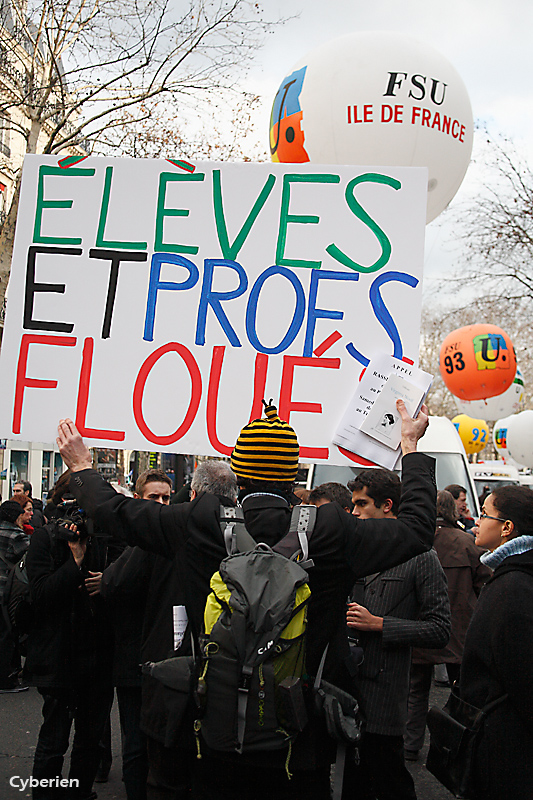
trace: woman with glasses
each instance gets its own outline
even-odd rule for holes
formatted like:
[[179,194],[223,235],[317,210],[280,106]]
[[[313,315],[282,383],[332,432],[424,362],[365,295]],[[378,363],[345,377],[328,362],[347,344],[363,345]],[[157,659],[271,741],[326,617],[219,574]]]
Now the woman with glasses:
[[460,677],[460,697],[480,709],[498,698],[505,698],[485,719],[481,743],[476,754],[475,771],[479,797],[485,800],[501,800],[504,796],[517,800],[531,800],[533,791],[533,491],[523,486],[506,486],[496,489],[486,498],[479,519],[476,544],[489,550],[480,559],[494,571],[481,593],[466,638]]

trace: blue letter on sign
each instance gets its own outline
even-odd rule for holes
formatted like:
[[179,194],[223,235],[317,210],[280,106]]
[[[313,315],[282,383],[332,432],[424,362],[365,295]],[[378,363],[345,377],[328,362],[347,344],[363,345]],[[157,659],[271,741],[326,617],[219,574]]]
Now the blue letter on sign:
[[[242,346],[221,305],[221,301],[235,299],[246,291],[248,284],[247,276],[242,266],[234,261],[222,259],[206,259],[204,263],[204,276],[198,312],[195,345],[205,345],[205,335],[207,311],[210,305],[215,314],[231,345],[235,347]],[[239,276],[239,286],[234,290],[223,292],[217,292],[212,289],[214,270],[215,266],[227,267],[235,271]]]
[[[152,258],[148,296],[145,320],[144,340],[149,341],[153,341],[153,334],[158,291],[162,289],[167,290],[186,290],[193,287],[199,279],[199,272],[195,264],[186,258],[174,253],[154,253]],[[185,267],[189,273],[189,277],[181,283],[160,281],[161,266],[165,263],[172,264]]]

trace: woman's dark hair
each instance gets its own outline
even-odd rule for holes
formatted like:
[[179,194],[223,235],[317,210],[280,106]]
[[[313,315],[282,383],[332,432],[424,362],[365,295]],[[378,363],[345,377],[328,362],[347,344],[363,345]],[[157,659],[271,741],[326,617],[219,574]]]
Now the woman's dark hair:
[[48,497],[48,502],[52,502],[54,505],[58,505],[62,502],[64,494],[69,494],[69,483],[72,473],[70,469],[68,469],[62,473],[56,482]]
[[494,489],[490,496],[495,507],[501,517],[513,521],[516,532],[516,535],[533,535],[533,491],[525,486],[508,485]]
[[458,517],[457,507],[453,495],[448,490],[442,490],[437,493],[437,517],[442,519],[455,527]]

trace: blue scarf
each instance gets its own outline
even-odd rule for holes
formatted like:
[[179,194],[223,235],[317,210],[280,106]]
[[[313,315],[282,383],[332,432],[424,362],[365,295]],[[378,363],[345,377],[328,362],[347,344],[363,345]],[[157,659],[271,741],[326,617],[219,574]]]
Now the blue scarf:
[[503,560],[510,556],[521,554],[533,549],[533,535],[523,535],[514,538],[497,547],[494,551],[485,553],[480,557],[480,561],[485,565],[494,570],[501,564]]

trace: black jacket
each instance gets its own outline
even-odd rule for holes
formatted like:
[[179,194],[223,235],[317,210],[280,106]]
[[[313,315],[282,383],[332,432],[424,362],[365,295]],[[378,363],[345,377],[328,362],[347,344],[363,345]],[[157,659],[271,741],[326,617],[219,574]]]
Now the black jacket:
[[[173,606],[187,605],[184,590],[185,577],[179,558],[171,559],[131,546],[111,565],[105,570],[102,581],[101,596],[110,603],[115,632],[115,647],[113,673],[114,685],[141,685],[140,663],[160,661],[178,655],[191,654],[190,630],[186,631],[181,648],[174,649]],[[183,743],[180,727],[188,699],[145,674],[142,679],[141,729],[147,735],[168,747]],[[226,498],[220,497],[219,501],[224,504],[231,504]]]
[[89,571],[101,571],[105,564],[106,549],[101,540],[89,541],[85,558],[80,569],[76,564],[67,543],[50,535],[48,526],[34,531],[26,559],[26,563],[35,618],[27,641],[26,677],[33,684],[43,688],[65,688],[82,686],[89,681],[110,684],[113,642],[110,621],[103,602],[100,597],[90,597],[85,589],[84,580]]
[[[345,626],[345,603],[355,579],[393,566],[429,549],[432,544],[435,526],[435,497],[434,460],[424,454],[414,453],[403,458],[402,498],[397,520],[361,520],[346,513],[336,502],[320,506],[310,546],[310,555],[315,565],[310,572],[311,601],[309,607],[307,645],[307,669],[312,674],[316,671],[325,646],[330,643],[323,677],[349,690],[352,682],[345,666],[348,650]],[[176,556],[185,563],[188,580],[188,610],[196,629],[200,629],[211,577],[226,554],[219,523],[219,499],[213,495],[201,494],[191,503],[167,506],[150,502],[136,503],[133,499],[120,495],[92,469],[74,473],[69,488],[102,530],[113,532],[130,543],[171,558]],[[281,539],[289,527],[291,511],[284,499],[271,496],[250,497],[244,504],[246,526],[254,539],[272,545]]]
[[113,686],[141,687],[141,638],[152,555],[138,548],[126,547],[119,557],[103,571],[100,589],[100,596],[106,603],[113,625],[114,634],[113,679]]
[[477,752],[476,772],[480,795],[486,800],[500,800],[505,796],[517,800],[530,800],[533,792],[533,682],[530,675],[533,662],[533,549],[522,554],[506,558],[497,568],[482,590],[467,633],[461,669],[460,688],[461,697],[471,704],[480,708],[508,692],[508,700],[489,714],[484,726],[482,742]]
[[[315,565],[310,571],[311,600],[309,605],[307,647],[307,669],[312,674],[316,671],[325,646],[330,643],[323,677],[350,691],[351,680],[346,664],[348,648],[345,626],[346,599],[355,579],[396,565],[431,548],[435,526],[435,497],[434,460],[423,454],[404,456],[402,498],[397,520],[359,520],[334,503],[320,506],[310,546],[310,555]],[[167,506],[149,502],[138,503],[117,493],[93,469],[74,473],[69,486],[80,503],[102,528],[125,538],[128,542],[177,561],[182,566],[185,577],[188,614],[196,629],[200,629],[211,577],[226,554],[219,523],[219,499],[213,495],[201,494],[191,503]],[[246,526],[255,540],[273,544],[280,540],[288,529],[291,511],[281,497],[259,496],[248,498],[244,503]]]

